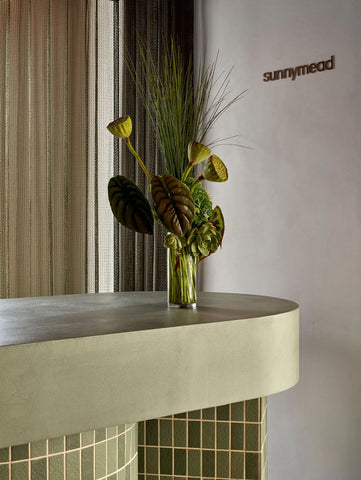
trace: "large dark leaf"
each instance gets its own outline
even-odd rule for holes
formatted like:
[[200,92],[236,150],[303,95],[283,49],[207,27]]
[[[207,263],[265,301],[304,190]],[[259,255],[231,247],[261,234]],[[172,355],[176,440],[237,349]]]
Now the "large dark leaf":
[[108,196],[112,211],[116,219],[123,225],[128,228],[141,233],[152,234],[154,221],[150,205],[143,193],[131,180],[123,176],[118,175],[111,178],[108,185]]
[[155,204],[154,207],[159,219],[168,230],[176,235],[182,236],[190,230],[194,218],[195,210],[194,203],[189,188],[179,180],[168,174],[164,174],[166,175],[153,177],[151,184],[152,190],[152,196]]

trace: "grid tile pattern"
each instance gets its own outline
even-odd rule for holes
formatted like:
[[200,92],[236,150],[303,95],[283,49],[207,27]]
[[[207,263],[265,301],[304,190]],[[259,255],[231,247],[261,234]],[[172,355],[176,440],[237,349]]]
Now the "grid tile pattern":
[[149,420],[138,423],[139,459],[139,480],[232,480],[267,480],[267,397],[246,401]]
[[137,467],[138,455],[137,424],[127,424],[56,438],[0,449],[0,480],[132,480],[136,480],[138,474]]

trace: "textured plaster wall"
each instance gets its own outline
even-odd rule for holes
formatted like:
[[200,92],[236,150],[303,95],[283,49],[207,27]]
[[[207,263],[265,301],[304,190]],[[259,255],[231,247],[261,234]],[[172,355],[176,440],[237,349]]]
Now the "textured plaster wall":
[[[359,458],[361,415],[359,404],[361,389],[361,89],[361,3],[351,0],[256,0],[197,0],[196,26],[197,32],[195,41],[198,54],[205,52],[208,60],[213,59],[219,49],[219,70],[235,67],[230,81],[233,92],[249,89],[243,100],[224,116],[213,137],[225,137],[240,132],[239,142],[249,146],[253,150],[224,146],[214,150],[228,164],[230,177],[228,184],[213,185],[210,189],[214,202],[222,207],[226,221],[226,232],[222,250],[205,261],[202,270],[204,290],[262,294],[288,298],[297,301],[301,307],[301,380],[295,388],[269,398],[269,480],[345,480],[361,478],[361,465]],[[264,72],[325,60],[335,55],[335,70],[267,83],[262,82]]]

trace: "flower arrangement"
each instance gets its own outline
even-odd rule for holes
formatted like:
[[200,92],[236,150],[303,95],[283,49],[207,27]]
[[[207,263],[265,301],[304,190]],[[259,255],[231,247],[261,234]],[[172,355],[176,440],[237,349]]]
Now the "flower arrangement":
[[[221,246],[224,233],[224,220],[220,206],[213,207],[210,197],[201,184],[202,181],[223,182],[228,179],[227,168],[221,159],[209,149],[216,143],[206,145],[201,142],[220,115],[243,94],[238,95],[226,103],[229,72],[212,98],[216,61],[207,70],[201,65],[195,89],[193,85],[193,74],[190,65],[184,70],[184,60],[179,49],[172,42],[170,50],[166,51],[161,71],[155,65],[145,50],[141,49],[146,87],[141,84],[132,67],[128,66],[151,123],[160,148],[165,168],[165,174],[152,176],[131,143],[132,119],[126,115],[111,122],[107,127],[114,136],[125,140],[127,147],[137,160],[149,181],[149,188],[153,203],[152,207],[145,195],[130,179],[120,175],[111,178],[108,185],[109,200],[114,217],[126,227],[144,234],[153,234],[154,219],[162,224],[166,233],[164,245],[168,250],[168,282],[169,304],[194,307],[196,302],[196,265],[214,252]],[[202,164],[203,168],[199,176],[193,177],[194,167],[200,168]]]

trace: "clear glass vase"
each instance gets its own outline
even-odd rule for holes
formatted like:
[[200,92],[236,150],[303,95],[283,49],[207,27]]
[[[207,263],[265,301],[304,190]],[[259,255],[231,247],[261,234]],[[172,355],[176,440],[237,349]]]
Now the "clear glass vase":
[[196,270],[197,262],[195,257],[186,251],[182,250],[181,252],[171,248],[167,248],[167,277],[168,299],[168,306],[174,308],[196,308],[197,295],[196,284]]

